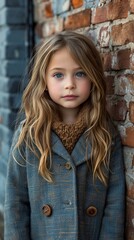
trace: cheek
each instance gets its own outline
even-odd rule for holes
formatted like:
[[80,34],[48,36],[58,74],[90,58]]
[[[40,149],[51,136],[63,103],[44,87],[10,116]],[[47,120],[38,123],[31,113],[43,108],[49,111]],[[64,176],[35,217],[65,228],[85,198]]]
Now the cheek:
[[54,83],[50,81],[49,82],[47,85],[47,87],[49,95],[53,95],[57,90],[57,88],[56,84],[52,84]]
[[55,99],[57,96],[57,90],[55,89],[56,90],[52,89],[50,90],[48,90],[49,96],[52,98],[50,99]]
[[52,100],[55,101],[58,97],[60,91],[59,90],[59,89],[58,85],[54,84],[50,85],[47,86],[49,95]]
[[91,83],[89,82],[87,82],[81,86],[81,89],[84,95],[85,93],[86,97],[88,95],[90,95],[91,87]]
[[56,93],[54,92],[60,90],[60,84],[59,83],[54,81],[55,80],[51,81],[51,78],[50,80],[47,84],[47,88],[49,92],[54,93]]

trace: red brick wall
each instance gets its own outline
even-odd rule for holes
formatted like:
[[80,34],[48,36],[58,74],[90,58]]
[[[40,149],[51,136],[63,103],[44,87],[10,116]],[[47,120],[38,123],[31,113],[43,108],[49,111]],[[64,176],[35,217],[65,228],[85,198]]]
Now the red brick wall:
[[57,14],[54,2],[58,2],[60,1],[42,0],[34,0],[36,26],[35,31],[39,38],[46,38],[55,33],[63,30],[72,29],[88,33],[95,43],[101,53],[104,63],[107,85],[107,104],[111,115],[118,125],[124,147],[124,151],[126,172],[127,194],[126,192],[127,203],[126,239],[130,240],[134,239],[134,0],[96,0],[96,6],[94,0],[94,5],[89,4],[89,7],[86,3],[92,1],[76,0],[63,0],[63,5]]

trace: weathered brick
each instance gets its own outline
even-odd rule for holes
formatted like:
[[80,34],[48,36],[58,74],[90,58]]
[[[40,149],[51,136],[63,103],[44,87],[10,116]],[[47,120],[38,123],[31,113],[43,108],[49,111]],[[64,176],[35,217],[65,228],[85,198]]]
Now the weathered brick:
[[89,30],[86,34],[94,43],[96,46],[98,42],[98,29],[89,29]]
[[82,6],[84,2],[83,0],[71,0],[71,1],[73,8],[78,8]]
[[127,77],[129,81],[129,88],[128,93],[131,93],[129,94],[134,95],[134,75],[129,75],[131,74],[127,75]]
[[129,102],[129,114],[130,120],[133,124],[134,122],[134,102],[130,101],[132,102]]
[[45,3],[41,3],[37,4],[37,5],[34,9],[35,21],[37,21],[39,23],[43,23],[45,20],[44,7],[45,9]]
[[128,198],[127,197],[126,212],[126,230],[125,228],[126,232],[126,238],[124,239],[129,240],[133,240],[134,234],[134,221],[133,223],[134,215],[134,201]]
[[132,169],[134,166],[134,155],[133,157],[132,164]]
[[126,178],[127,190],[127,196],[129,199],[133,199],[134,201],[134,182],[132,178],[131,177],[132,174],[133,176],[132,172],[133,174],[132,170],[130,170],[125,173],[128,173],[129,171],[129,174],[126,174]]
[[112,62],[111,69],[115,70],[128,69],[129,69],[130,65],[130,56],[131,52],[130,49],[122,49],[124,50],[120,50],[112,54]]
[[106,52],[106,53],[101,54],[102,59],[104,68],[104,71],[108,71],[111,70],[112,60],[112,56],[110,52]]
[[97,7],[100,1],[101,0],[84,0],[84,7],[89,9],[90,8],[91,9]]
[[106,83],[107,95],[113,95],[114,93],[114,76],[108,75],[104,78],[106,79]]
[[130,58],[130,69],[133,70],[134,70],[134,49],[131,53]]
[[111,20],[126,18],[128,17],[129,3],[129,1],[127,0],[113,0],[112,2],[111,0],[107,7],[107,11],[108,19]]
[[49,21],[48,20],[45,24],[44,22],[42,29],[43,33],[43,37],[49,36],[55,33],[55,25],[53,20]]
[[101,7],[107,4],[107,0],[99,0],[99,6],[101,6]]
[[115,94],[118,95],[122,95],[122,96],[127,94],[129,95],[131,95],[129,94],[134,95],[134,75],[129,74],[123,75],[125,74],[120,75],[120,74],[116,76],[115,77]]
[[124,239],[133,240],[134,232],[134,220],[133,222],[134,216],[134,185],[133,174],[133,170],[131,170],[126,172],[126,177],[127,193],[127,197],[126,214],[126,238]]
[[100,7],[93,10],[92,14],[92,18],[91,22],[94,24],[116,19],[127,18],[128,14],[128,12],[129,6],[128,1],[124,0],[113,0],[113,1],[109,3],[103,7]]
[[43,38],[43,33],[42,24],[38,23],[37,23],[35,27],[35,32],[39,38]]
[[46,18],[48,18],[53,17],[53,13],[52,6],[51,4],[53,3],[49,2],[45,4],[44,7],[44,14]]
[[75,29],[85,27],[90,26],[90,18],[91,10],[89,9],[85,10],[84,10],[78,13],[68,16],[65,21],[64,25],[65,29]]
[[126,23],[113,26],[112,29],[110,36],[112,40],[112,44],[115,45],[122,45],[126,44],[130,42],[134,42],[134,21],[131,21]]
[[52,2],[52,6],[54,15],[58,15],[62,13],[67,12],[70,8],[71,3],[70,0],[60,0],[56,1],[58,0],[53,0]]
[[129,82],[127,76],[122,74],[123,75],[120,74],[116,76],[115,77],[115,93],[116,95],[125,96],[123,95],[127,94],[128,90],[128,86]]
[[105,47],[109,46],[110,37],[110,33],[109,26],[105,26],[107,27],[103,27],[100,29],[99,36],[99,40],[98,38],[99,42],[99,43],[101,47]]
[[92,14],[91,21],[92,24],[98,24],[96,23],[106,22],[108,20],[107,17],[107,8],[106,7],[102,7],[100,8],[96,8],[92,10]]
[[131,127],[127,127],[125,133],[122,137],[123,144],[130,147],[134,147],[134,127],[133,126]]
[[134,13],[134,1],[132,0],[130,0],[130,12],[133,13]]
[[64,21],[62,17],[57,17],[57,20],[55,28],[55,32],[59,32],[63,31],[64,25]]
[[127,105],[125,100],[123,99],[119,99],[115,96],[113,97],[107,97],[107,109],[113,120],[120,121],[125,121],[127,112]]
[[[134,224],[132,223],[132,226],[131,225],[129,227],[128,224],[127,224],[127,226],[125,227],[125,240],[133,240],[133,237],[134,237],[134,230],[133,229],[134,229],[134,227],[133,226]],[[129,219],[132,222],[133,221],[133,219],[130,219],[131,217],[128,215],[129,216]],[[126,218],[126,223],[127,223],[128,219]],[[128,213],[129,214],[129,213]]]
[[[131,173],[132,169],[133,171],[134,163],[134,149],[126,146],[123,147],[124,160],[125,166],[125,170],[128,172],[126,173]],[[131,174],[130,175],[131,177]]]

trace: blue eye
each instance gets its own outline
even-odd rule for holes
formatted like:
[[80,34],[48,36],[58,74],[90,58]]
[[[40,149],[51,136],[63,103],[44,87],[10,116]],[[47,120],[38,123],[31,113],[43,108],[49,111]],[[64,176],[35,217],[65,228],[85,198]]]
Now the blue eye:
[[76,77],[80,78],[85,77],[86,77],[86,74],[82,71],[80,71],[76,73]]
[[53,76],[58,79],[62,78],[63,76],[63,74],[61,73],[55,73]]

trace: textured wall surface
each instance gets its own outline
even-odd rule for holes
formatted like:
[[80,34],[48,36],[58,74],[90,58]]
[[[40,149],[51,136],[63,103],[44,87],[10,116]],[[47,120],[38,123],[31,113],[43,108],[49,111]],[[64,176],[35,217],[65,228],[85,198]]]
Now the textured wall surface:
[[90,37],[91,37],[99,50],[103,58],[107,87],[107,104],[109,112],[118,125],[124,147],[124,151],[126,174],[127,193],[126,191],[127,207],[126,234],[126,239],[130,240],[134,239],[134,0],[98,0],[94,1],[88,0],[63,0],[59,1],[53,0],[34,0],[36,28],[36,34],[41,38],[47,38],[56,32],[70,29],[86,33]]
[[[126,194],[127,204],[126,213],[127,217],[126,222],[126,240],[130,240],[134,239],[134,0],[33,0],[35,19],[35,32],[37,39],[46,38],[57,32],[70,29],[85,33],[92,38],[102,56],[105,71],[107,88],[107,106],[112,117],[118,125],[124,147],[124,154],[126,173],[126,180],[127,190]],[[20,105],[21,97],[20,86],[24,73],[29,50],[28,48],[29,42],[28,38],[32,38],[32,32],[29,31],[29,24],[31,24],[31,19],[28,20],[29,16],[28,11],[30,0],[0,0],[0,240],[2,239],[3,209],[4,195],[5,180],[8,156],[18,109]]]
[[28,54],[28,22],[27,0],[22,1],[18,0],[1,0],[0,3],[0,240],[3,239],[3,211],[4,199],[5,183],[7,164],[9,151],[12,139],[18,109],[20,106],[21,98],[21,94],[20,87],[24,74],[27,62]]

